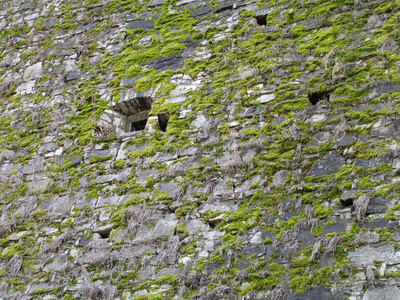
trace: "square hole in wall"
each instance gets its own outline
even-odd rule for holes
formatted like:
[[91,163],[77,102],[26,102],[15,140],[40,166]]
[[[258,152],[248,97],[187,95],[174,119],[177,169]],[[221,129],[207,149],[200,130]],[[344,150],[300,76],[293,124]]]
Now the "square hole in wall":
[[112,109],[121,115],[121,119],[120,126],[126,132],[131,132],[144,130],[146,126],[148,118],[148,115],[151,109],[153,101],[152,97],[139,97],[126,101],[117,103]]

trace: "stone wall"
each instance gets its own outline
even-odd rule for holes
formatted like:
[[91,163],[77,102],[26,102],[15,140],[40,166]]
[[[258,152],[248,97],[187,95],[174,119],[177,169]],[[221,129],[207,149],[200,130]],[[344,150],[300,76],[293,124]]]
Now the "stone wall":
[[90,0],[84,1],[40,0],[0,1],[0,97],[0,299],[379,299],[399,299],[400,254],[399,249],[400,187],[400,143],[399,1],[324,0],[294,1]]

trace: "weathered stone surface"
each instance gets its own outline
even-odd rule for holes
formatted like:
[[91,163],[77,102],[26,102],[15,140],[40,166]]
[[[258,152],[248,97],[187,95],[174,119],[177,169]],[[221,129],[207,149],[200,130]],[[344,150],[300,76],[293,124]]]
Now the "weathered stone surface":
[[201,206],[200,213],[204,214],[203,213],[208,210],[216,211],[218,210],[222,212],[227,211],[235,211],[237,208],[237,204],[232,203],[228,202],[216,202],[214,203],[206,203]]
[[368,94],[368,97],[373,98],[379,97],[381,95],[385,93],[390,93],[394,91],[400,90],[400,82],[398,82],[394,84],[390,83],[383,83],[378,85],[373,88],[372,87],[372,91]]
[[234,1],[232,0],[230,1],[225,1],[221,2],[215,10],[215,13],[218,13],[223,11],[229,9],[233,8]]
[[153,21],[134,21],[129,24],[128,29],[132,30],[133,29],[140,29],[149,30],[153,28]]
[[64,213],[69,209],[71,208],[75,201],[74,198],[67,195],[63,196],[54,197],[53,199],[47,199],[38,206],[42,209],[46,209],[52,212],[60,213]]
[[193,234],[199,231],[199,232],[208,230],[209,226],[209,225],[203,223],[202,221],[198,220],[192,220],[186,224],[186,229],[189,230],[189,234]]
[[365,246],[355,251],[349,252],[348,256],[351,262],[357,265],[365,265],[372,264],[374,260],[377,261],[382,262],[390,260],[394,254],[394,249],[393,245],[389,244],[383,244],[383,245],[376,247]]
[[340,221],[335,224],[331,224],[327,225],[322,229],[322,233],[324,234],[336,232],[338,233],[341,232],[346,232],[346,222],[344,221]]
[[394,121],[391,125],[387,126],[386,125],[382,126],[374,126],[370,132],[369,133],[371,136],[376,137],[385,138],[397,136],[400,132],[400,121]]
[[43,66],[42,62],[39,62],[37,63],[26,68],[26,69],[24,72],[23,78],[25,81],[30,80],[38,79],[42,77],[43,75]]
[[206,6],[205,6],[201,8],[191,12],[191,16],[195,18],[196,17],[204,15],[210,13],[212,11],[212,7]]
[[146,5],[149,7],[159,6],[163,4],[166,1],[164,0],[152,0]]
[[380,213],[384,213],[387,211],[388,207],[388,205],[387,200],[381,198],[377,198],[375,197],[371,199],[370,199],[367,210],[366,214]]
[[321,288],[312,289],[311,291],[305,292],[301,294],[287,296],[283,299],[288,300],[311,300],[318,299],[325,300],[329,300],[346,299],[342,296],[334,294],[330,291],[323,287],[319,287]]
[[280,217],[280,220],[284,221],[288,221],[290,218],[298,216],[300,214],[297,212],[288,212],[284,214]]
[[259,97],[258,97],[256,101],[260,103],[260,104],[264,104],[269,102],[275,99],[275,95],[273,94],[265,94],[267,95],[262,95]]
[[17,241],[21,238],[26,235],[31,234],[31,231],[21,231],[19,232],[15,232],[8,236],[7,235],[7,240],[12,241]]
[[289,172],[285,170],[281,170],[275,174],[273,179],[273,183],[275,186],[284,185],[286,179],[289,173]]
[[266,247],[262,246],[255,246],[257,247],[247,248],[246,248],[241,251],[238,252],[241,253],[244,255],[246,259],[253,255],[257,257],[263,256],[266,252]]
[[342,157],[332,155],[328,157],[321,160],[319,160],[314,164],[313,169],[306,175],[309,176],[314,176],[318,177],[319,176],[335,174],[343,165],[344,161]]
[[22,83],[16,87],[16,92],[22,95],[32,94],[35,90],[36,91],[35,85],[35,81],[29,81],[27,82]]
[[315,239],[313,236],[311,231],[309,230],[301,230],[298,235],[297,240],[302,243],[301,244],[302,247],[306,247],[315,243]]
[[380,239],[380,235],[376,232],[372,231],[365,231],[363,232],[357,233],[354,237],[352,241],[355,244],[362,242],[360,243],[370,243],[368,244],[378,243]]
[[[1,40],[0,61],[0,227],[1,241],[0,270],[7,270],[0,282],[0,299],[59,299],[67,295],[75,299],[132,299],[136,297],[172,299],[260,299],[279,298],[284,291],[287,299],[347,299],[375,298],[398,293],[387,288],[397,284],[392,274],[399,270],[396,243],[400,240],[396,191],[399,181],[400,157],[399,84],[394,61],[400,50],[396,35],[377,36],[388,21],[395,19],[399,6],[392,3],[359,1],[354,5],[331,1],[327,10],[325,4],[314,0],[271,3],[254,0],[176,1],[154,0],[121,1],[49,1],[10,0],[1,2],[0,15]],[[366,211],[355,204],[356,192],[372,195]],[[273,275],[280,285],[258,287],[257,283]],[[326,282],[315,280],[326,266],[334,271]],[[166,114],[170,117],[166,128],[161,127],[157,114]],[[381,275],[375,278],[377,289],[371,289],[370,268]],[[310,251],[320,240],[322,244],[311,263]],[[340,262],[340,275],[336,260],[340,251],[349,256]],[[336,250],[330,242],[346,237]],[[361,230],[349,237],[355,222]],[[298,263],[310,274],[298,274]]]
[[352,190],[348,191],[344,191],[340,198],[340,201],[343,206],[347,207],[352,205],[354,201],[358,191],[356,190]]
[[215,269],[216,270],[219,269],[228,265],[229,261],[229,257],[226,255],[222,255],[221,257],[223,258],[223,262],[221,263],[210,262],[206,262],[204,263],[205,271],[207,275],[211,275]]
[[334,147],[339,147],[351,145],[355,140],[354,134],[346,134],[344,135],[335,141],[335,143]]
[[363,297],[362,300],[377,300],[375,299],[384,300],[395,300],[400,299],[400,289],[396,286],[388,286],[386,287],[385,287],[368,288]]
[[110,205],[114,205],[120,202],[120,200],[121,200],[119,196],[115,195],[116,196],[108,197],[102,197],[102,196],[98,198],[98,200],[96,204],[96,208],[105,207],[103,206]]

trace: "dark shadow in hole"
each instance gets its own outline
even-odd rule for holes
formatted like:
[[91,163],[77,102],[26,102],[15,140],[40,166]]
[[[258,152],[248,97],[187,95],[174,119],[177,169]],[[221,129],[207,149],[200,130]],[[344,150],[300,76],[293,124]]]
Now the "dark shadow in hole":
[[159,129],[164,132],[166,131],[168,122],[170,118],[169,114],[165,113],[158,115],[158,119]]
[[256,20],[258,25],[261,26],[266,26],[267,22],[267,15],[259,15],[261,16],[256,16],[255,18]]
[[353,198],[349,198],[351,199],[347,199],[345,200],[341,199],[340,202],[343,207],[352,207],[353,205]]
[[103,228],[105,229],[101,229],[95,232],[98,232],[102,239],[106,239],[109,238],[110,234],[112,230],[112,228]]
[[147,122],[147,119],[143,120],[141,120],[136,122],[132,122],[131,125],[131,130],[130,130],[131,132],[144,130],[146,126]]
[[309,93],[308,97],[310,102],[312,105],[316,105],[319,101],[324,100],[325,100],[329,101],[329,93],[325,91],[326,92],[322,92],[318,93],[318,92]]

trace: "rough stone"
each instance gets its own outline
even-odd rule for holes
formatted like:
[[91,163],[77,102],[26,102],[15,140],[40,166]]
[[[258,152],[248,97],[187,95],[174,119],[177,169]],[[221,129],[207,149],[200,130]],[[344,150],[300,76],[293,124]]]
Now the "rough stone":
[[149,30],[153,28],[153,21],[134,21],[129,24],[128,29],[132,30],[133,29],[140,29]]
[[208,225],[203,223],[202,221],[198,220],[192,220],[186,224],[186,229],[189,230],[189,234],[194,234],[199,231],[204,231],[208,230],[209,226]]
[[265,94],[267,95],[262,95],[259,97],[258,97],[256,101],[260,103],[260,104],[264,104],[269,102],[275,99],[275,95],[273,94]]
[[331,300],[344,299],[344,298],[332,293],[332,292],[327,289],[323,287],[318,287],[320,288],[313,289],[310,291],[295,295],[289,295],[282,299],[287,300],[312,300],[316,299],[327,300]]
[[319,176],[335,174],[343,165],[344,161],[342,157],[334,156],[336,155],[332,155],[328,157],[317,161],[314,165],[312,170],[306,175],[308,176],[312,176],[319,177]]
[[388,207],[388,206],[385,199],[379,198],[373,197],[375,198],[370,199],[366,213],[369,214],[380,213],[384,213],[387,211]]
[[368,244],[378,243],[380,239],[380,235],[376,232],[372,231],[365,231],[363,232],[357,233],[354,237],[352,241],[355,244],[362,242],[360,243],[370,243]]
[[39,62],[31,66],[27,67],[24,73],[23,78],[25,81],[38,79],[42,77],[43,75],[43,66],[42,62]]
[[400,299],[400,289],[396,286],[387,286],[385,287],[368,288],[363,297],[362,300],[377,300],[375,299],[384,300],[396,300]]
[[374,261],[384,262],[389,260],[393,257],[394,253],[394,249],[393,245],[389,244],[384,244],[377,247],[366,246],[354,251],[349,252],[348,255],[350,261],[356,265],[366,265],[373,264]]
[[285,170],[280,170],[282,171],[278,171],[274,176],[273,180],[273,184],[276,186],[284,185],[286,179],[289,173],[289,172]]
[[212,11],[212,7],[208,6],[205,6],[201,8],[191,12],[191,16],[195,18],[196,17],[205,15],[211,12]]
[[19,232],[15,232],[11,234],[8,237],[7,235],[7,240],[12,241],[17,241],[22,238],[22,237],[26,235],[31,234],[31,231],[21,231]]
[[221,2],[215,10],[215,13],[218,13],[223,11],[229,9],[233,8],[234,1],[233,0],[231,1],[225,1]]

